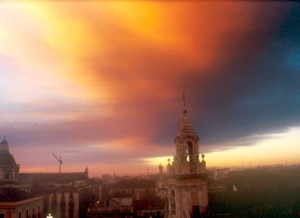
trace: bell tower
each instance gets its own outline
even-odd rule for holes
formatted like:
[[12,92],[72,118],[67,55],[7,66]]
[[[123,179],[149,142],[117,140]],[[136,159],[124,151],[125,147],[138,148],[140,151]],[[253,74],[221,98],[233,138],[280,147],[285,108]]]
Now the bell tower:
[[198,146],[199,138],[195,131],[192,127],[188,119],[187,118],[187,113],[185,109],[183,115],[183,116],[180,121],[180,126],[175,138],[176,152],[175,156],[174,157],[174,173],[180,175],[187,174],[196,173],[200,170],[199,165],[200,164]]
[[173,218],[199,217],[207,212],[208,202],[208,191],[207,182],[206,163],[204,159],[204,154],[201,155],[202,160],[199,160],[199,138],[187,117],[187,111],[185,107],[185,96],[183,95],[184,108],[182,118],[180,119],[179,128],[175,137],[176,152],[172,163],[169,162],[167,166],[167,172],[165,180],[165,184],[167,191],[168,205],[166,209],[166,217]]

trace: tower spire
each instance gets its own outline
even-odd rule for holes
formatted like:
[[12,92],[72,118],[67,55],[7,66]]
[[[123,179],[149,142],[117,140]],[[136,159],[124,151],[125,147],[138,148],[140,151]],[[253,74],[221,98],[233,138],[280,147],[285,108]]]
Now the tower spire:
[[183,114],[186,115],[187,114],[186,105],[185,98],[185,94],[183,91],[183,108],[184,106]]

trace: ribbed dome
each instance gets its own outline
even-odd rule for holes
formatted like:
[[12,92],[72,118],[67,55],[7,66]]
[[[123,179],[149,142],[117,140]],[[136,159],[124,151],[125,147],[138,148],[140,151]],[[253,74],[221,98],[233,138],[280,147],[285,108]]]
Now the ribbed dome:
[[4,166],[15,166],[16,164],[16,162],[13,156],[7,151],[0,151],[0,167],[1,165]]
[[5,137],[4,138],[1,142],[0,145],[0,165],[3,166],[15,166],[16,164],[16,162],[14,158],[9,152],[9,145]]

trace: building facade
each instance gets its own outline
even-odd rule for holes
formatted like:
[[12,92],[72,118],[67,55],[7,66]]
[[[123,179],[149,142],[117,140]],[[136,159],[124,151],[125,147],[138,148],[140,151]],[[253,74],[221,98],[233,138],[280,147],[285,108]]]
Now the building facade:
[[31,195],[28,193],[16,188],[7,187],[5,188],[0,188],[0,218],[40,218],[44,217],[43,214],[43,196],[35,196]]

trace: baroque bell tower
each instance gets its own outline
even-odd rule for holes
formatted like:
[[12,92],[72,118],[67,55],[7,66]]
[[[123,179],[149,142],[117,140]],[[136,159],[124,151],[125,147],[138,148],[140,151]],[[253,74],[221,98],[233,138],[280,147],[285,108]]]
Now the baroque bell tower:
[[174,173],[178,175],[190,174],[194,174],[198,172],[202,172],[205,168],[203,168],[203,164],[200,164],[198,146],[199,138],[192,126],[187,118],[187,112],[185,109],[183,112],[183,116],[180,121],[180,126],[175,138],[176,149],[176,153],[174,157]]
[[204,159],[204,154],[201,155],[201,161],[199,155],[199,138],[187,117],[187,111],[185,107],[185,96],[183,96],[184,104],[184,109],[182,117],[180,121],[179,129],[177,132],[175,139],[176,151],[172,163],[168,159],[167,172],[164,181],[167,198],[167,207],[165,211],[167,217],[171,218],[181,218],[194,217],[192,218],[200,217],[207,212],[208,202],[208,191],[207,182],[206,163]]

